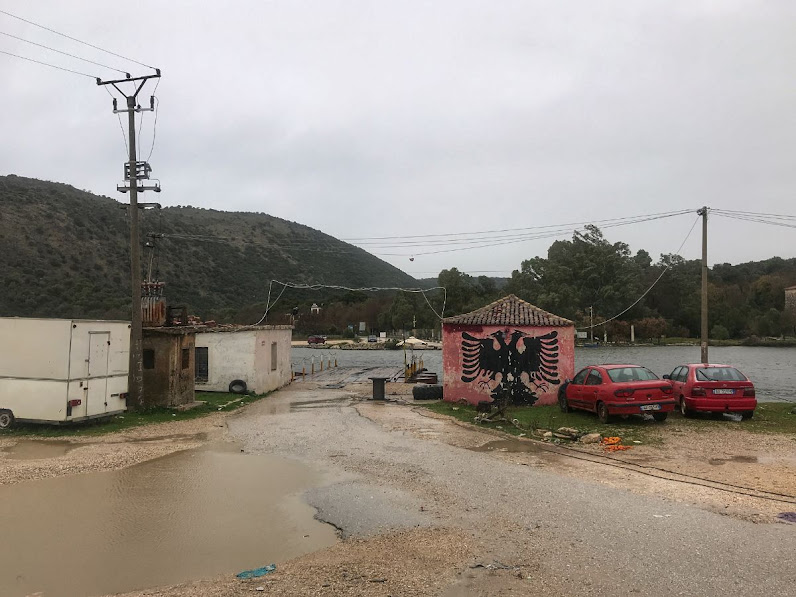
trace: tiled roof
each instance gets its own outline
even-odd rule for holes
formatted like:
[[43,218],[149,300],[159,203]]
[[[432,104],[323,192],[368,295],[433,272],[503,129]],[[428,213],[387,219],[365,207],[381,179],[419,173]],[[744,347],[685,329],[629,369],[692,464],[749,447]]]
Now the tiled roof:
[[511,294],[473,312],[445,318],[443,322],[447,324],[474,325],[503,325],[526,326],[572,326],[573,322],[545,311]]
[[794,286],[790,286],[786,288],[784,289],[786,290],[796,290],[796,285],[792,285]]

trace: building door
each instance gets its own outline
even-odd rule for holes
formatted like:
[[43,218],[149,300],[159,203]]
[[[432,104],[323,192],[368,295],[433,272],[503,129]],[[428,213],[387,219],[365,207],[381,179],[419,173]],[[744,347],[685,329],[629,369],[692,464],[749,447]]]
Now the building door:
[[195,382],[205,383],[208,382],[209,376],[208,347],[195,347]]
[[87,404],[85,413],[89,416],[106,413],[107,409],[107,380],[110,336],[110,332],[89,332],[89,339],[88,375],[86,396]]

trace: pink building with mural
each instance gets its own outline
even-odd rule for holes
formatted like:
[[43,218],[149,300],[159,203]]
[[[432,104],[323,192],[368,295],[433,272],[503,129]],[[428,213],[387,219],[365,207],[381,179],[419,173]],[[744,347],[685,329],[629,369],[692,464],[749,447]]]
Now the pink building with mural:
[[511,294],[471,313],[444,318],[442,331],[443,349],[444,400],[456,402],[463,399],[473,404],[494,399],[500,396],[507,397],[513,405],[547,405],[556,403],[559,386],[574,375],[574,342],[575,332],[573,322],[545,311]]

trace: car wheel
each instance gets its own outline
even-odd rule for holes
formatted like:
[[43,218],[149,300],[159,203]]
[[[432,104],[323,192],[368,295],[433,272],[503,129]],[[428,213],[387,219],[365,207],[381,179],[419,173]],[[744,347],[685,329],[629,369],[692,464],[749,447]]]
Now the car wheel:
[[743,420],[747,420],[752,418],[754,414],[754,411],[745,411],[741,413],[742,417]]
[[13,413],[9,410],[0,410],[0,430],[4,430],[8,429],[12,426],[14,422],[14,418]]
[[688,408],[686,403],[684,397],[680,397],[679,408],[680,412],[683,417],[689,417],[693,416],[693,412]]
[[654,412],[656,413],[652,413],[653,419],[658,422],[663,422],[667,419],[668,415],[668,412]]
[[610,416],[607,405],[600,401],[597,405],[597,414],[598,418],[601,423],[606,424],[610,421]]
[[229,392],[235,394],[245,394],[247,391],[247,385],[245,381],[241,380],[233,380],[229,385]]
[[569,406],[566,394],[567,383],[559,389],[558,395],[558,399],[560,410],[565,413],[572,412],[572,408]]

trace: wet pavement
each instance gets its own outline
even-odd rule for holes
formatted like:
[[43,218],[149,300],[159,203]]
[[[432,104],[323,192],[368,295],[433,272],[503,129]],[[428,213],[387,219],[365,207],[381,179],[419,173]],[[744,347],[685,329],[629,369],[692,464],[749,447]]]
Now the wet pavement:
[[[304,465],[272,455],[248,455],[235,445],[219,444],[200,449],[181,452],[121,470],[55,478],[0,487],[0,525],[5,539],[0,543],[0,595],[6,597],[26,596],[40,591],[47,597],[77,597],[120,592],[231,573],[278,562],[331,545],[337,541],[335,528],[314,519],[315,512],[299,495],[319,481],[320,476]],[[20,442],[11,451],[18,457],[60,456],[72,447],[65,442]]]

